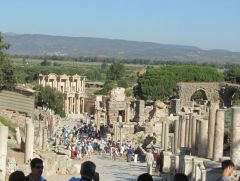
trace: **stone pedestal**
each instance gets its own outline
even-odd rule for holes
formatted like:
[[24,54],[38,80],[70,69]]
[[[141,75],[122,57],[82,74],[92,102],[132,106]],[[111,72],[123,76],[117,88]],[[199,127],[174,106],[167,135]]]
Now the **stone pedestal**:
[[29,121],[26,123],[26,127],[25,131],[26,129],[25,138],[26,142],[25,143],[25,156],[24,154],[25,158],[24,159],[25,163],[29,163],[29,161],[33,158],[33,154],[34,138],[34,127],[31,121]]
[[171,163],[171,159],[172,153],[170,152],[164,151],[163,154],[163,172],[169,173],[168,172],[170,171]]
[[183,171],[185,175],[191,175],[193,171],[192,168],[193,170],[193,159],[194,157],[193,156],[185,155],[184,158],[184,170]]
[[202,177],[201,173],[201,169],[200,168],[203,162],[204,161],[200,158],[193,158],[193,167],[192,180],[195,181],[201,181],[201,177]]
[[207,158],[212,159],[213,157],[213,150],[214,140],[215,128],[216,112],[216,111],[219,107],[219,103],[211,103],[209,110],[209,115],[208,132],[208,143],[207,154]]
[[231,151],[230,156],[232,161],[234,162],[236,169],[239,169],[240,167],[240,107],[233,107],[232,123],[231,130],[231,145],[230,147]]
[[223,150],[224,134],[224,115],[225,111],[222,109],[218,109],[216,115],[215,130],[213,150],[213,160],[216,161],[220,161],[220,160],[223,156]]
[[20,146],[21,142],[21,138],[20,131],[19,127],[16,127],[15,130],[16,138],[17,144],[19,144]]
[[8,133],[8,127],[4,126],[0,126],[0,180],[3,181],[5,180],[6,174],[6,169],[7,153],[7,149]]

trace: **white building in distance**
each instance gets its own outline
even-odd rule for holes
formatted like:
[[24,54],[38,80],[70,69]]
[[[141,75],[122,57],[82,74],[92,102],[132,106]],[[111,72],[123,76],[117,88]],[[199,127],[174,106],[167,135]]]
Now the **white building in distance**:
[[57,75],[53,73],[49,73],[51,74],[45,75],[40,74],[39,77],[39,85],[40,85],[44,86],[42,87],[49,86],[63,93],[64,95],[64,108],[66,115],[67,116],[73,118],[79,118],[83,116],[84,110],[85,87],[85,82],[86,76],[81,76],[77,75],[69,76],[65,74],[61,75]]

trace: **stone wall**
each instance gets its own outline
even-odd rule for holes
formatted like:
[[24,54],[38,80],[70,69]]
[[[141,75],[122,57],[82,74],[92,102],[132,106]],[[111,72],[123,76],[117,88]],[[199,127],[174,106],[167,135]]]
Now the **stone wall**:
[[29,94],[26,94],[16,91],[1,90],[0,93],[0,108],[2,109],[6,109],[21,112],[25,113],[32,116],[33,114],[35,105],[34,104],[35,100],[34,95],[33,93]]

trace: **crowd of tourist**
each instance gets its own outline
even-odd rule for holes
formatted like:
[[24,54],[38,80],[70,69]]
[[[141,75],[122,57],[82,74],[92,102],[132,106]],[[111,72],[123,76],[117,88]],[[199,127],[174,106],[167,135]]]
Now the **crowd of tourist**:
[[96,131],[90,126],[83,123],[73,127],[72,129],[67,128],[69,129],[63,127],[61,135],[56,136],[60,138],[60,142],[64,145],[64,148],[68,150],[68,154],[70,158],[82,160],[86,158],[88,159],[91,158],[91,155],[96,154],[103,155],[101,156],[109,155],[111,159],[116,160],[117,157],[121,158],[125,158],[126,155],[127,161],[131,161],[132,158],[135,151],[135,148],[130,144],[124,143],[126,144],[121,144],[119,139],[117,142],[116,142],[110,139],[108,141],[105,137],[104,139],[101,133]]

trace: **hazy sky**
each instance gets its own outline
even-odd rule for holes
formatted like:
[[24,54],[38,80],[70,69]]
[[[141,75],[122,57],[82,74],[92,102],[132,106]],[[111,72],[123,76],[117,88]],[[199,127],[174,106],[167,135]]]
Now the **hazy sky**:
[[0,31],[5,32],[44,34],[85,37],[97,37],[143,41],[157,42],[161,43],[187,45],[194,45],[204,49],[226,49],[236,51],[240,51],[240,0],[0,0]]

